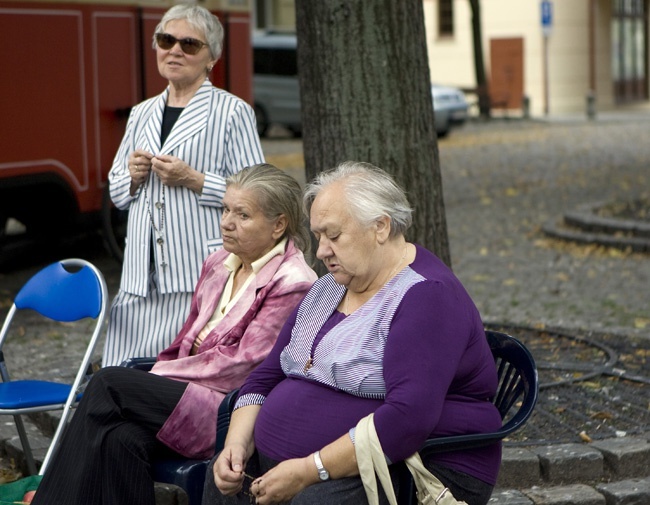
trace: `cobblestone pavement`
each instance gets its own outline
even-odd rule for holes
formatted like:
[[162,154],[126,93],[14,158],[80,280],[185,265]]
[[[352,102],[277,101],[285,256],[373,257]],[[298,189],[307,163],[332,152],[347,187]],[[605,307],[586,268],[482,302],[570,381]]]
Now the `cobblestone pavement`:
[[650,143],[644,140],[650,124],[650,116],[635,120],[572,124],[560,123],[511,123],[492,130],[486,125],[469,129],[462,135],[451,136],[440,148],[445,200],[454,269],[477,302],[485,319],[537,326],[545,325],[646,336],[650,327],[649,289],[650,263],[648,255],[625,254],[617,250],[572,245],[548,239],[539,231],[543,223],[585,203],[596,202],[627,201],[647,195],[650,190]]
[[[551,368],[540,370],[543,382],[569,376],[583,379],[566,385],[570,393],[561,403],[562,388],[552,387],[541,390],[540,410],[555,409],[556,418],[564,419],[573,402],[588,399],[593,391],[612,391],[610,409],[582,411],[585,434],[574,431],[539,444],[539,436],[529,431],[523,440],[508,442],[498,489],[491,504],[570,504],[650,504],[650,437],[644,429],[650,408],[648,383],[630,381],[637,390],[624,407],[615,402],[617,389],[605,383],[612,375],[584,378],[593,362],[593,370],[618,370],[647,379],[650,353],[650,255],[592,246],[577,245],[548,238],[541,230],[543,223],[587,203],[625,201],[650,196],[650,111],[625,115],[599,115],[597,120],[497,120],[486,123],[472,122],[439,142],[445,202],[453,268],[476,302],[488,326],[506,325],[512,334],[524,338],[543,368],[550,362],[571,361],[574,366],[560,372]],[[263,142],[268,161],[285,169],[304,182],[301,140],[277,137]],[[59,356],[42,355],[43,361],[33,370],[22,358],[34,350],[18,345],[15,352],[21,371],[60,375],[63,354],[75,346],[75,328],[62,329]],[[7,312],[6,300],[37,267],[19,265],[9,271],[0,270],[0,319]],[[111,293],[116,292],[120,268],[101,251],[87,252],[106,275]],[[632,406],[639,416],[624,426],[612,421],[612,416]],[[51,259],[74,253],[77,246],[63,244],[64,248],[47,252]],[[564,335],[588,339],[566,344]],[[615,362],[610,364],[607,350],[614,349]]]

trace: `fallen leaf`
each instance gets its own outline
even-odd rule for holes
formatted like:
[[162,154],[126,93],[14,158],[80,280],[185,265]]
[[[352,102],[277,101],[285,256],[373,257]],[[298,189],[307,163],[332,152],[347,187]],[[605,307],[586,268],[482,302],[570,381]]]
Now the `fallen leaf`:
[[600,412],[596,412],[591,415],[590,417],[594,419],[609,420],[613,419],[614,417],[612,413],[601,411]]
[[635,328],[638,329],[644,329],[650,324],[650,320],[649,319],[641,318],[635,318],[634,323]]

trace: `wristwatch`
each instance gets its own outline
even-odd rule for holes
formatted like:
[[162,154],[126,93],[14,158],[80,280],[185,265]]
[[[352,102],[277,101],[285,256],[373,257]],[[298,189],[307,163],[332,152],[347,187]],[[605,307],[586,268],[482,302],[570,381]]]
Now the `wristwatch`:
[[320,451],[318,451],[313,454],[315,463],[318,473],[319,477],[321,481],[326,481],[330,479],[330,475],[323,465],[322,460],[320,456]]

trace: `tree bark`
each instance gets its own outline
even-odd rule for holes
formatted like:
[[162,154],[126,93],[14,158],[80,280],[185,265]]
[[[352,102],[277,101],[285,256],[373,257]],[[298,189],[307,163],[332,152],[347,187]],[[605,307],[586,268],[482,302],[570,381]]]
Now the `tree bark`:
[[298,63],[301,94],[304,156],[307,180],[311,180],[318,172],[334,167],[340,162],[348,160],[365,161],[377,165],[393,175],[398,183],[406,190],[414,210],[414,222],[407,238],[426,247],[451,267],[437,140],[435,131],[422,0],[296,0],[296,19],[298,42]]
[[491,103],[484,62],[483,53],[481,19],[480,0],[469,0],[472,14],[472,29],[475,73],[479,111],[480,117],[489,118],[491,114]]

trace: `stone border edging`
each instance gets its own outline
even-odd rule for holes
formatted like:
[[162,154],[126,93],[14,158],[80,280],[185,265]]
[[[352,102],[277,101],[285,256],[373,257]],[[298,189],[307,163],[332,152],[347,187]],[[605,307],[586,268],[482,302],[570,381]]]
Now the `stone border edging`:
[[504,447],[501,468],[497,485],[498,489],[524,489],[536,486],[555,486],[571,484],[594,484],[632,478],[646,477],[650,463],[650,433],[635,436],[605,439],[582,444],[576,443],[558,444],[549,446],[523,447]]
[[643,253],[650,252],[650,223],[634,220],[607,218],[596,215],[596,211],[604,205],[604,202],[580,205],[577,210],[566,212],[563,216],[562,223],[571,228],[563,229],[557,220],[551,220],[542,226],[542,231],[548,236],[555,238],[583,244],[597,244],[609,247]]

